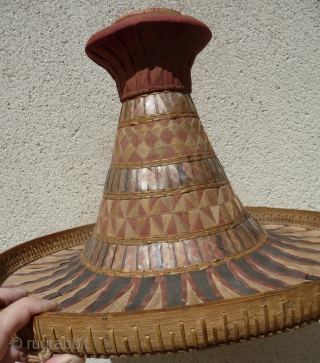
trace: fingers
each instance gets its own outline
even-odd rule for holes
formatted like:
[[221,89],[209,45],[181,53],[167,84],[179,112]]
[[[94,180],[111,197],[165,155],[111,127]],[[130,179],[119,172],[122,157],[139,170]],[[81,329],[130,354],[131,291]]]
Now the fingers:
[[4,288],[0,288],[0,307],[3,308],[22,298],[27,296],[28,294],[28,292],[24,290],[16,288],[12,288],[2,287]]
[[[5,310],[0,313],[0,358],[1,363],[27,362],[27,355],[23,352],[13,347],[9,347],[11,336],[19,330],[29,322],[32,316],[45,312],[55,311],[57,307],[56,303],[52,301],[37,299],[38,298],[27,297],[28,292],[17,288],[0,288],[0,307],[6,307]],[[86,358],[68,354],[61,354],[51,358],[46,362],[51,363],[84,363]]]
[[85,361],[85,357],[83,356],[79,356],[68,354],[63,354],[59,355],[56,355],[49,359],[46,363],[84,363]]
[[55,311],[57,307],[57,303],[52,301],[39,299],[31,297],[24,297],[17,301],[12,304],[0,313],[0,319],[1,325],[0,332],[5,334],[12,335],[28,323],[33,315],[35,315],[46,312]]
[[39,299],[30,297],[22,297],[21,299],[13,303],[8,307],[0,313],[0,362],[11,340],[11,336],[23,327],[27,325],[33,315],[35,315],[46,312],[55,311],[57,307],[57,303],[52,301],[44,300]]
[[[19,362],[26,363],[27,361],[27,353],[24,352],[20,350],[10,347],[2,358],[1,363],[12,363]],[[48,363],[84,363],[85,361],[85,357],[83,356],[79,356],[68,354],[60,354],[54,356],[45,362]]]
[[8,348],[1,361],[1,363],[8,363],[23,362],[23,363],[27,362],[27,354],[19,350],[12,347],[8,347]]

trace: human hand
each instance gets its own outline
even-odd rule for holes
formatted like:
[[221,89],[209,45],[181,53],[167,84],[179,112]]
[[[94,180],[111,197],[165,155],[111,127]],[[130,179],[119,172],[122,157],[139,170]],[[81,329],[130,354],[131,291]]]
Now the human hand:
[[[46,312],[51,312],[56,310],[58,305],[54,301],[45,300],[29,297],[26,291],[14,288],[0,288],[0,308],[5,308],[5,310],[0,313],[0,363],[27,362],[27,356],[23,351],[10,346],[11,337],[19,330],[23,327],[28,324],[32,316],[38,314]],[[62,354],[54,356],[47,361],[47,363],[84,363],[86,358],[68,354]]]

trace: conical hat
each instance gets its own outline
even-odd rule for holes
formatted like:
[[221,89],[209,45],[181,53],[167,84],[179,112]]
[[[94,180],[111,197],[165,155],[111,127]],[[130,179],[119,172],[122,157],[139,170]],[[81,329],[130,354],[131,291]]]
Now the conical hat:
[[91,37],[86,46],[87,55],[110,73],[116,82],[122,105],[111,164],[107,176],[96,224],[61,232],[25,243],[0,254],[0,280],[3,286],[16,285],[28,290],[30,295],[57,301],[59,305],[58,313],[48,313],[36,316],[30,325],[17,334],[25,342],[33,340],[52,353],[69,352],[99,357],[157,353],[196,348],[269,335],[305,324],[320,315],[320,213],[304,211],[263,208],[244,208],[232,187],[202,125],[191,97],[191,68],[196,56],[210,40],[212,34],[206,25],[196,19],[162,8],[127,15]]

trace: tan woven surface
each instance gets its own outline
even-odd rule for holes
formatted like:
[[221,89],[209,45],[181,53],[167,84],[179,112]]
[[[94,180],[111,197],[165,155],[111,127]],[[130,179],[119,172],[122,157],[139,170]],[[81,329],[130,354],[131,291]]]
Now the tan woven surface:
[[[273,292],[260,286],[262,294],[251,296],[236,296],[232,299],[214,302],[204,302],[194,305],[194,298],[188,301],[193,305],[182,308],[170,308],[162,311],[154,309],[154,314],[137,313],[133,312],[107,314],[82,314],[54,313],[44,314],[34,320],[35,337],[51,341],[72,336],[75,341],[90,342],[89,346],[85,345],[85,350],[80,347],[73,351],[91,356],[105,356],[149,353],[180,349],[193,348],[240,339],[248,339],[252,336],[270,335],[313,319],[320,315],[320,286],[318,281],[303,283],[281,276],[289,284],[287,288]],[[318,249],[320,244],[320,213],[300,211],[259,208],[247,209],[256,217],[260,215],[259,221],[269,230],[290,238],[294,237],[298,241],[287,243],[288,254],[306,258],[305,248]],[[26,243],[17,249],[1,254],[2,280],[11,273],[34,260],[40,263],[39,256],[51,255],[50,247],[44,248],[43,242],[52,241],[51,247],[62,251],[55,256],[69,259],[84,243],[81,234],[76,229]],[[319,268],[314,270],[300,264],[300,268],[305,271],[318,272]],[[51,257],[43,257],[51,267],[55,264]],[[31,330],[26,330],[24,337],[34,337]],[[85,301],[81,301],[79,308],[85,305]],[[257,287],[256,283],[252,280],[251,285]],[[308,258],[316,258],[314,253]],[[190,298],[193,294],[189,286]],[[24,257],[29,255],[29,262]],[[60,239],[64,233],[64,240]],[[19,278],[19,272],[15,278]],[[296,243],[299,248],[295,248]]]

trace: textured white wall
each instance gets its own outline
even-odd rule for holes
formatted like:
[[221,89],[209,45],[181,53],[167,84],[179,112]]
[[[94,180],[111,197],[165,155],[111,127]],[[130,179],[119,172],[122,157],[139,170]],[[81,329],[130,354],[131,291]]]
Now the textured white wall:
[[[129,11],[161,5],[175,9],[183,8],[182,12],[204,21],[212,30],[213,38],[207,47],[198,57],[193,69],[193,99],[215,149],[234,187],[244,204],[320,210],[319,152],[320,138],[320,3],[316,0],[273,0],[237,1],[231,0],[199,1],[148,1],[47,0],[1,0],[1,26],[0,143],[0,251],[32,238],[95,221],[104,181],[110,160],[120,105],[114,83],[109,75],[85,56],[84,46],[90,35],[111,23],[116,17]],[[143,358],[143,362],[221,362],[311,362],[318,361],[320,332],[316,324],[301,331],[265,340],[183,355],[166,357]]]

